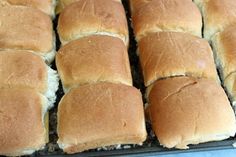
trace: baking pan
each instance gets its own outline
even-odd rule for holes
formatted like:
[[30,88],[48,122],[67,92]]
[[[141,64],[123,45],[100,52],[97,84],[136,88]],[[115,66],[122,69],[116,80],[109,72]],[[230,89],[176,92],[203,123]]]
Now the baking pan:
[[[189,152],[194,152],[215,150],[224,149],[233,149],[233,143],[236,142],[234,137],[227,140],[216,142],[212,142],[196,145],[190,145],[190,149],[186,150],[168,149],[161,147],[153,133],[150,124],[146,123],[148,135],[147,139],[142,146],[136,145],[127,145],[123,146],[119,149],[114,149],[114,147],[108,147],[107,150],[102,149],[98,151],[99,150],[92,150],[81,153],[75,154],[69,156],[89,156],[87,157],[94,156],[148,156],[164,154],[180,153]],[[56,112],[57,114],[57,107],[60,100],[64,93],[60,82],[59,90],[57,92],[57,99],[54,108],[50,110],[49,115],[50,113],[49,119],[50,117],[49,124],[49,137],[50,141],[45,148],[45,149],[37,152],[30,156],[56,156],[61,157],[66,155],[59,148],[56,142],[58,138],[56,133],[57,119]],[[131,26],[131,20],[128,5],[128,0],[124,0],[123,2],[127,15],[129,26],[130,37],[129,56],[130,61],[133,80],[133,83],[136,88],[140,89],[143,95],[143,100],[145,104],[146,100],[144,98],[145,89],[141,72],[139,62],[138,56],[136,54],[136,44]],[[60,42],[57,34],[56,33],[57,38],[56,43],[57,41],[57,51],[60,46]],[[56,30],[57,23],[58,17],[54,21],[54,30]],[[55,62],[54,61],[51,68],[56,69]]]

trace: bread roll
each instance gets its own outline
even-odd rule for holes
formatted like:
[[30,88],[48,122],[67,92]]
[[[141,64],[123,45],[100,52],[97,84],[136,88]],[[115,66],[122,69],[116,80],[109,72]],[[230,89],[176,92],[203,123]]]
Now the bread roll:
[[0,7],[0,35],[1,33],[0,40],[0,50],[14,49],[15,50],[25,50],[33,52],[39,55],[43,56],[46,61],[51,62],[54,58],[55,54],[54,39],[52,24],[51,18],[42,12],[36,9],[22,6],[9,6],[5,7]]
[[205,39],[210,40],[212,36],[216,33],[220,31],[223,31],[227,26],[231,25],[236,24],[236,4],[235,0],[194,0],[195,2],[199,7],[202,12],[203,16],[204,24],[204,38],[207,38]]
[[75,2],[70,5],[63,10],[59,17],[58,26],[58,31],[61,41],[63,45],[69,42],[69,41],[77,39],[82,37],[91,35],[95,34],[106,35],[117,37],[123,40],[126,45],[128,45],[129,39],[128,32],[127,21],[124,9],[122,4],[118,2],[111,0],[81,0],[76,2]]
[[62,148],[65,152],[70,154],[100,147],[118,144],[135,144],[142,143],[146,138],[145,122],[144,117],[142,98],[140,91],[130,86],[107,83],[98,83],[98,84],[82,86],[78,88],[74,88],[64,96],[59,104],[58,113],[58,134],[59,138],[58,143],[60,148]]
[[138,52],[140,56],[140,61],[143,73],[145,85],[148,86],[157,80],[168,77],[175,76],[185,76],[202,77],[210,79],[219,81],[214,60],[213,53],[210,46],[206,40],[197,37],[186,33],[174,32],[158,32],[149,35],[141,39],[138,45]]
[[217,65],[221,75],[221,77],[226,88],[233,101],[235,101],[236,99],[236,78],[235,74],[236,70],[236,46],[235,48],[236,40],[236,26],[229,26],[231,27],[227,27],[223,32],[219,33],[216,34],[212,39],[212,43],[216,58]]
[[139,8],[132,16],[132,17],[134,32],[136,36],[136,40],[138,41],[143,37],[150,33],[164,31],[180,32],[184,32],[192,34],[201,37],[202,21],[201,13],[195,4],[189,0],[154,0],[153,0],[146,1],[146,4]]
[[6,6],[15,5],[19,5],[23,6],[32,7],[38,9],[47,14],[53,17],[55,16],[55,12],[54,9],[55,11],[56,0],[0,0],[0,6]]
[[33,89],[43,94],[48,98],[50,103],[47,105],[52,106],[55,101],[56,97],[55,92],[57,91],[58,87],[58,76],[56,72],[46,65],[42,59],[38,56],[32,53],[25,51],[0,51],[0,68],[1,66],[0,73],[0,90],[4,88],[14,88],[25,89],[25,88],[29,89]]
[[66,92],[70,88],[85,84],[100,82],[102,81],[127,84],[132,86],[132,80],[129,61],[127,49],[123,42],[119,38],[115,38],[110,36],[95,35],[86,37],[70,42],[60,49],[56,56],[56,63],[62,82],[63,86]]
[[151,120],[154,131],[161,145],[168,148],[187,149],[189,144],[197,144],[210,141],[217,141],[225,139],[235,135],[236,125],[235,116],[227,97],[223,89],[220,85],[211,80],[190,78],[191,77],[176,77],[158,81],[154,85],[149,96],[149,105],[147,110]]
[[[74,2],[79,1],[81,0],[58,0],[58,4],[56,8],[56,13],[60,13],[65,7]],[[121,4],[121,0],[112,0],[115,1],[120,2]]]
[[13,156],[27,155],[31,154],[35,151],[39,150],[43,148],[47,142],[48,133],[46,127],[47,116],[45,116],[47,111],[47,105],[46,98],[40,94],[33,90],[25,89],[0,89],[0,110],[1,108],[0,115],[0,155]]

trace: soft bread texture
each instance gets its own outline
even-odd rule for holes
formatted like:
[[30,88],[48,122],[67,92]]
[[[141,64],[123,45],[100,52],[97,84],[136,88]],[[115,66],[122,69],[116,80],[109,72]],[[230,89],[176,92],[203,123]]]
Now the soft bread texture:
[[54,35],[53,31],[51,18],[49,16],[37,9],[21,6],[7,6],[0,8],[0,50],[7,50],[11,49],[18,50],[25,50],[30,51],[41,56],[42,56],[50,62],[52,61],[55,55],[55,48]]
[[46,138],[48,137],[44,122],[47,108],[46,98],[33,90],[25,89],[1,89],[0,92],[0,126],[0,155],[14,156],[18,156],[23,155],[32,154],[34,151],[42,149],[45,145],[48,139]]
[[38,9],[47,14],[53,17],[55,16],[55,12],[56,0],[0,0],[0,6],[6,6],[17,5],[31,7]]
[[192,2],[188,0],[153,0],[149,1],[146,1],[146,4],[141,6],[133,15],[132,13],[132,17],[134,32],[136,36],[136,40],[138,41],[143,37],[150,33],[164,31],[180,32],[184,32],[192,34],[201,37],[202,21],[201,13],[200,12],[196,5]]
[[58,144],[65,152],[70,154],[100,147],[118,144],[135,144],[142,143],[146,138],[146,133],[142,97],[140,91],[133,87],[120,84],[104,83],[97,83],[99,84],[87,85],[71,89],[62,99],[59,104],[58,113],[58,135],[59,137]]
[[58,31],[60,39],[63,45],[69,42],[69,41],[94,34],[107,35],[117,37],[123,40],[126,45],[128,45],[129,41],[127,21],[125,12],[122,4],[118,2],[111,0],[81,0],[71,4],[64,9],[61,13],[59,17],[58,26]]
[[215,54],[215,59],[223,81],[223,83],[225,86],[229,94],[233,100],[234,102],[236,99],[236,73],[236,46],[235,48],[236,40],[236,26],[232,26],[228,27],[222,32],[216,34],[212,39],[212,44]]
[[197,144],[210,141],[219,141],[235,135],[236,128],[236,124],[234,112],[222,87],[214,81],[203,79],[198,79],[187,77],[176,77],[158,81],[154,84],[149,96],[149,105],[147,110],[155,133],[161,145],[168,148],[187,149],[189,144]]
[[216,33],[222,31],[227,27],[234,24],[235,26],[236,22],[236,4],[235,0],[194,0],[195,2],[199,7],[202,12],[203,16],[204,24],[204,38],[208,39],[206,40],[211,40],[211,37]]
[[55,101],[56,97],[55,92],[57,91],[59,82],[58,84],[59,79],[57,73],[45,64],[41,57],[38,56],[32,53],[25,51],[0,51],[0,64],[1,68],[0,73],[0,89],[7,88],[17,88],[22,89],[20,88],[34,89],[41,93],[45,95],[48,99],[49,106],[52,106]]
[[132,86],[132,80],[129,61],[127,49],[123,42],[118,38],[107,36],[97,35],[82,38],[71,42],[62,47],[58,52],[56,56],[56,63],[65,92],[70,88],[80,85],[99,82],[103,81],[116,83],[120,83]]
[[[79,0],[58,0],[58,4],[56,8],[56,13],[58,14],[67,6],[72,3],[76,2],[77,1],[81,1]],[[121,0],[112,0],[115,1],[120,2],[121,4]]]
[[138,52],[140,57],[140,61],[143,73],[145,85],[148,86],[157,80],[163,78],[174,76],[184,76],[182,75],[197,77],[202,78],[200,77],[208,78],[214,80],[219,81],[214,60],[213,53],[210,46],[207,41],[198,37],[194,36],[190,34],[177,32],[158,32],[149,35],[141,39],[138,45]]

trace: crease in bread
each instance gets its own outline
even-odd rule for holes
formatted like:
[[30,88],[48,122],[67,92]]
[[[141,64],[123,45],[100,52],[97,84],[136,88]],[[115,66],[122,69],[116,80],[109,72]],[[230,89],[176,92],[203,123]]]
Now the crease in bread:
[[145,86],[149,86],[157,80],[170,77],[177,76],[190,76],[200,78],[206,78],[214,80],[220,82],[217,74],[216,67],[214,61],[213,53],[210,46],[207,41],[201,38],[188,34],[180,32],[156,32],[158,33],[153,33],[141,39],[138,45],[138,52],[143,73]]
[[37,54],[41,56],[50,64],[53,60],[56,52],[55,49],[55,32],[54,34],[51,18],[44,13],[35,8],[31,8],[23,6],[7,6],[5,7],[1,7],[0,12],[0,34],[2,34],[0,38],[0,50],[26,50]]
[[119,144],[138,144],[143,142],[146,138],[146,132],[141,92],[133,87],[120,84],[115,84],[105,82],[107,83],[101,83],[85,85],[78,88],[71,89],[60,101],[58,109],[58,134],[59,138],[58,143],[59,147],[63,149],[67,153],[71,154],[97,148]]
[[56,63],[59,74],[62,81],[63,88],[66,93],[70,88],[92,83],[105,82],[120,83],[132,86],[132,79],[127,49],[125,45],[119,38],[115,38],[110,36],[102,35],[94,35],[75,40],[63,46],[58,52],[56,56]]
[[[104,35],[118,38],[122,40],[124,42],[126,46],[129,44],[129,37],[127,37],[123,35],[119,35],[115,33],[107,32],[99,31],[95,30],[90,32],[81,33],[73,37],[74,39],[75,40],[80,39],[86,37],[88,37],[94,35]],[[60,40],[62,44],[62,46],[68,44],[70,42],[72,41],[70,41],[64,40],[60,38]]]
[[88,0],[90,1],[85,0],[81,0],[70,4],[62,11],[59,17],[57,30],[58,30],[59,35],[62,45],[70,41],[86,36],[90,35],[95,34],[109,35],[114,37],[118,37],[124,41],[125,45],[128,46],[129,40],[128,28],[126,16],[125,11],[122,4],[113,0]]
[[1,89],[0,92],[1,99],[0,100],[0,106],[1,110],[0,119],[0,129],[1,127],[0,136],[0,144],[1,146],[0,151],[0,155],[13,156],[29,155],[35,152],[44,148],[48,140],[48,134],[47,123],[48,119],[47,114],[48,107],[47,102],[47,98],[35,90],[29,89]]
[[146,110],[152,123],[152,127],[161,145],[168,148],[188,149],[190,144],[197,144],[212,141],[217,141],[229,138],[234,136],[236,131],[236,126],[235,115],[226,95],[222,87],[214,81],[205,79],[199,79],[188,77],[175,77],[155,82],[150,92],[149,97],[149,105]]

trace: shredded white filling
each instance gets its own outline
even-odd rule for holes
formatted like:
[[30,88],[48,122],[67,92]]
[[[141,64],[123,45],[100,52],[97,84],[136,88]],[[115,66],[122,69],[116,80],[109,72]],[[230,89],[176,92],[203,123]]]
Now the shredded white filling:
[[47,99],[48,99],[47,103],[48,101],[47,105],[48,103],[49,108],[53,107],[54,102],[55,104],[56,96],[56,91],[58,90],[59,82],[59,77],[56,71],[52,69],[48,66],[47,65],[48,78],[47,82],[48,88],[46,92],[44,94]]

